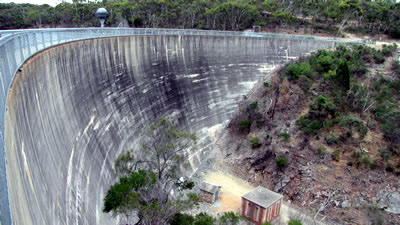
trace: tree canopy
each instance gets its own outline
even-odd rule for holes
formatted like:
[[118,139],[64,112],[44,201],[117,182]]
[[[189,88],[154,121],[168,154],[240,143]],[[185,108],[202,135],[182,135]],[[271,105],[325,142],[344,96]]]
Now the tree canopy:
[[106,26],[116,27],[123,21],[127,21],[131,27],[156,27],[210,29],[229,30],[242,30],[250,28],[254,25],[262,25],[267,27],[282,26],[291,26],[296,29],[300,26],[309,26],[317,30],[322,27],[326,30],[334,30],[339,33],[346,28],[362,32],[390,34],[395,37],[400,36],[400,4],[393,1],[332,0],[297,0],[291,1],[269,0],[219,0],[215,1],[199,0],[106,0],[108,1],[82,3],[78,0],[71,3],[61,3],[54,7],[47,5],[19,4],[11,3],[0,3],[0,29],[11,29],[45,27],[92,27],[99,26],[99,22],[94,15],[97,8],[104,7],[109,11],[109,16],[106,21]]
[[182,131],[177,128],[173,123],[163,117],[161,120],[152,124],[145,128],[142,137],[140,147],[123,154],[119,156],[115,162],[115,171],[117,175],[121,176],[118,182],[110,187],[104,199],[104,212],[116,215],[123,215],[128,218],[135,214],[140,218],[137,224],[148,225],[159,225],[168,224],[168,222],[175,214],[193,207],[198,202],[198,198],[194,193],[184,191],[193,188],[194,184],[187,180],[179,179],[182,175],[181,168],[183,160],[187,157],[187,150],[196,144],[197,138],[195,134]]

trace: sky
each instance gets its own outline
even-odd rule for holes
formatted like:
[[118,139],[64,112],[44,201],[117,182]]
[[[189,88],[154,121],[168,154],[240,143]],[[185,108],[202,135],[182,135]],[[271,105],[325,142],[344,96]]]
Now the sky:
[[[62,2],[62,0],[0,0],[0,3],[8,3],[12,2],[17,3],[28,3],[41,5],[42,4],[47,4],[53,6],[54,6]],[[72,2],[72,0],[67,0],[64,2]]]

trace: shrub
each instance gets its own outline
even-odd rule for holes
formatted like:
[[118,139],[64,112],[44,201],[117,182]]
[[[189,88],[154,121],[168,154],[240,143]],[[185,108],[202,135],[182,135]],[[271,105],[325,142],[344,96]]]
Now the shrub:
[[284,139],[285,142],[289,142],[290,141],[290,137],[291,137],[289,133],[284,132],[279,135]]
[[272,222],[265,222],[260,225],[272,225]]
[[343,116],[339,124],[344,127],[347,128],[347,133],[348,131],[351,137],[352,135],[353,129],[356,128],[360,136],[360,139],[363,139],[366,135],[368,132],[368,128],[361,119],[351,116]]
[[239,130],[241,131],[250,130],[251,124],[252,124],[252,120],[241,120],[239,123]]
[[387,172],[393,172],[394,170],[393,166],[389,165],[387,165],[385,169]]
[[377,166],[376,162],[373,161],[372,163],[371,161],[370,168],[373,170],[377,168]]
[[259,138],[257,136],[254,136],[250,137],[250,143],[252,148],[257,148],[261,146],[262,144],[261,145]]
[[288,165],[288,161],[286,157],[284,156],[277,156],[275,161],[276,161],[277,166],[281,169],[286,168]]
[[305,92],[308,92],[311,87],[313,83],[312,79],[311,79],[304,75],[301,75],[299,78],[299,84],[300,88]]
[[334,59],[330,56],[332,55],[320,55],[317,60],[316,62],[317,64],[316,69],[320,72],[328,72],[328,71],[333,69],[334,65]]
[[358,159],[361,158],[362,155],[360,151],[354,151],[352,154],[352,158]]
[[362,156],[360,160],[360,163],[367,166],[370,166],[372,163],[369,157],[367,156]]
[[381,156],[383,160],[387,162],[391,157],[392,156],[392,152],[389,151],[385,149],[379,149],[380,156]]
[[179,225],[186,224],[190,225],[194,223],[195,219],[195,217],[191,215],[187,214],[186,214],[179,213],[175,214],[169,222],[170,225]]
[[268,87],[272,86],[269,82],[265,82],[263,83],[264,87]]
[[240,216],[236,215],[234,212],[224,212],[224,213],[219,219],[219,224],[227,224],[234,225],[238,224],[240,220]]
[[324,139],[327,144],[330,145],[337,144],[339,143],[339,139],[335,136],[332,134],[330,136],[326,136]]
[[344,61],[339,64],[336,74],[336,78],[339,85],[342,88],[346,91],[350,89],[350,70],[346,60]]
[[386,138],[390,140],[391,143],[391,147],[396,153],[400,153],[400,111],[392,111],[394,112],[387,113],[384,117],[383,131]]
[[320,155],[326,152],[327,148],[325,146],[321,145],[317,150],[317,153]]
[[339,161],[340,159],[340,150],[335,150],[332,154],[332,156],[335,161]]
[[258,109],[258,102],[254,102],[250,103],[249,107],[252,109]]
[[302,224],[301,220],[297,219],[291,219],[288,224],[289,225],[302,225]]
[[375,63],[377,64],[381,64],[385,62],[385,58],[382,52],[380,51],[376,51],[373,56],[374,60]]
[[296,80],[302,75],[309,77],[311,77],[313,72],[311,67],[309,63],[307,62],[298,62],[300,63],[291,64],[287,67],[286,74],[288,76],[289,80]]

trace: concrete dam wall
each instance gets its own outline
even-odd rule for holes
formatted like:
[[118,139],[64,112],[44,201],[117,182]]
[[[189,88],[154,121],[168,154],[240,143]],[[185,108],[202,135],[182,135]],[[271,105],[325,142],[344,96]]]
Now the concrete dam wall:
[[206,153],[212,149],[211,138],[207,136],[207,129],[228,120],[237,107],[237,100],[251,89],[257,80],[266,76],[273,67],[281,64],[289,58],[299,56],[311,51],[334,46],[334,42],[310,40],[242,37],[188,36],[133,36],[93,39],[63,44],[40,52],[27,61],[16,75],[8,95],[5,128],[5,144],[9,195],[12,218],[15,225],[76,224],[118,224],[118,219],[102,213],[102,202],[108,187],[117,180],[112,173],[113,162],[120,153],[134,148],[138,143],[140,130],[147,124],[162,117],[168,117],[180,127],[196,133],[200,136],[199,148],[191,154],[190,160],[184,165],[190,175],[198,166]]

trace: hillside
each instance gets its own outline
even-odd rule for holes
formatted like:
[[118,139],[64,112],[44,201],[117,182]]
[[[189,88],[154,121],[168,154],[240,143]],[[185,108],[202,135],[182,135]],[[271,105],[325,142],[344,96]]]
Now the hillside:
[[349,48],[339,47],[335,50],[322,50],[278,70],[268,79],[259,84],[240,104],[240,109],[229,124],[227,130],[218,141],[226,165],[235,173],[252,184],[264,186],[284,194],[286,200],[296,205],[312,211],[317,218],[324,216],[340,224],[399,224],[400,185],[398,181],[400,174],[400,80],[400,73],[395,45],[385,46],[380,50],[364,46],[356,46]]

